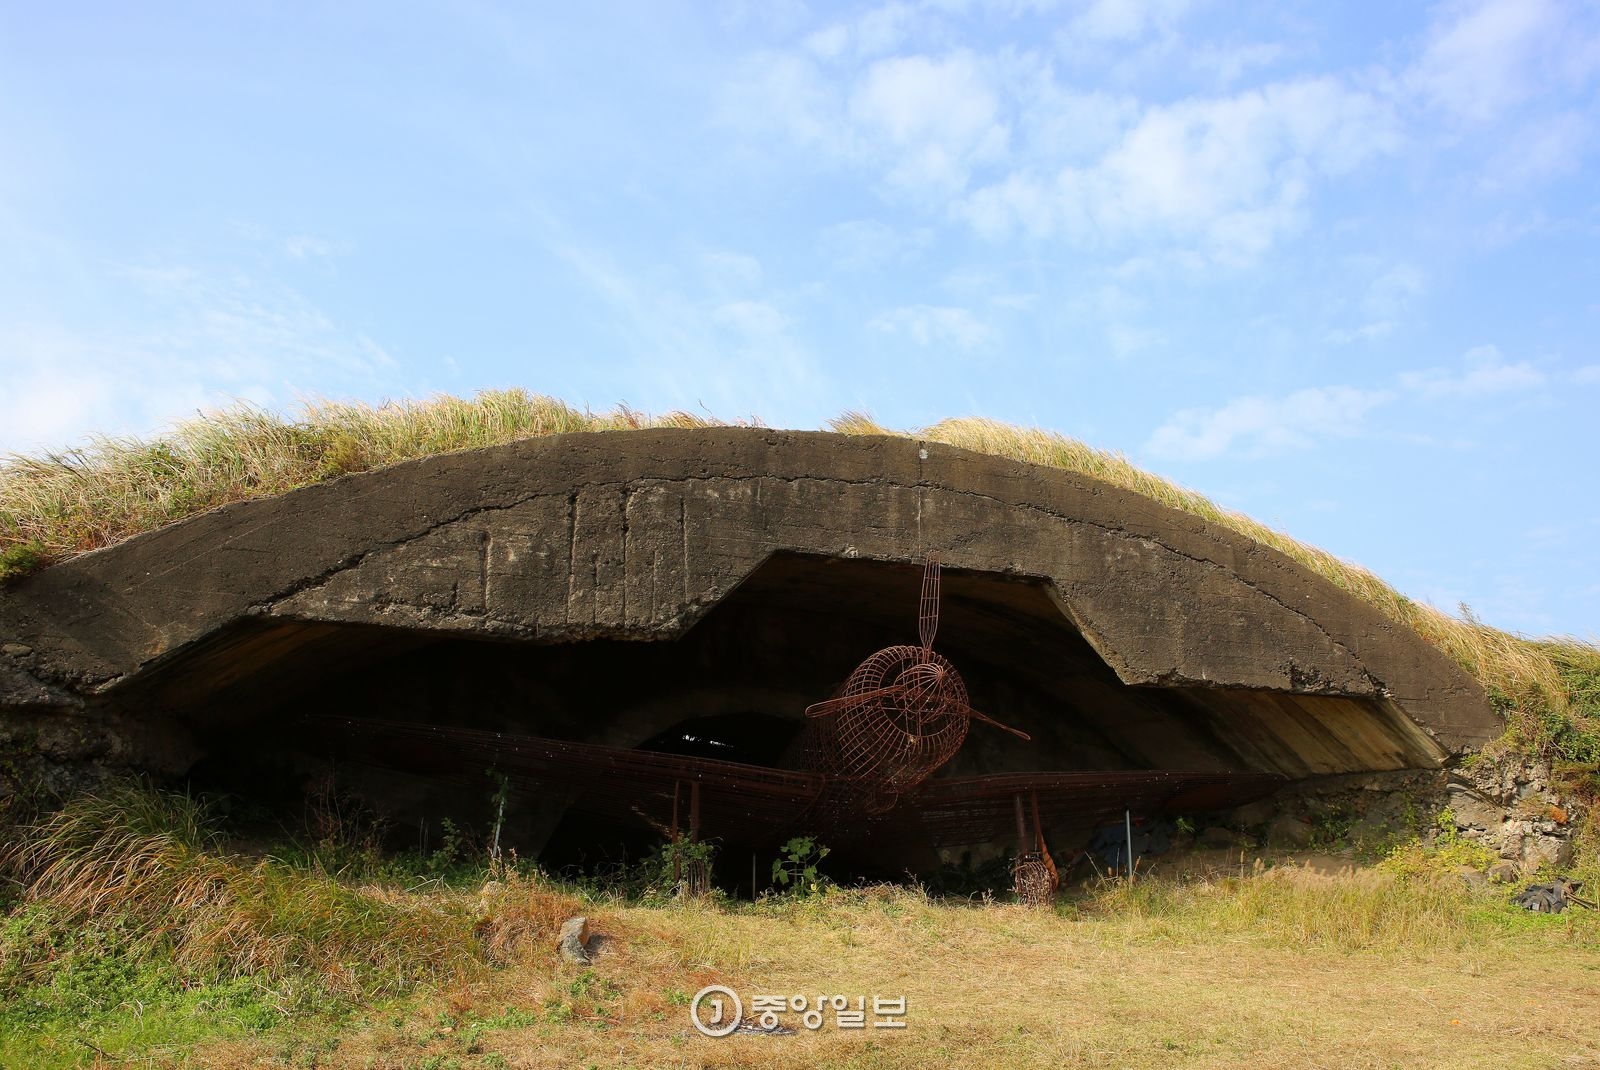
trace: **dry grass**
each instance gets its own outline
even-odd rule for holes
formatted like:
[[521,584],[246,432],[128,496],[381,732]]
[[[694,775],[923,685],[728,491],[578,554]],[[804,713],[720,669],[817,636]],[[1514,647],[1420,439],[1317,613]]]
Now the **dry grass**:
[[583,902],[575,896],[554,890],[544,882],[512,870],[485,884],[478,896],[476,907],[477,924],[476,933],[483,958],[497,966],[542,960],[554,945],[564,920],[583,913]]
[[[600,415],[520,390],[484,392],[471,399],[449,397],[374,405],[328,403],[309,404],[295,420],[242,406],[184,423],[168,435],[149,441],[100,439],[83,448],[33,456],[13,456],[0,465],[0,581],[230,502],[278,494],[328,478],[438,453],[489,446],[562,432],[716,425],[716,420],[680,412],[655,418],[623,407]],[[1600,647],[1572,639],[1531,640],[1412,601],[1370,573],[1139,468],[1123,457],[1053,433],[973,418],[947,420],[913,432],[892,431],[855,412],[831,422],[831,429],[845,434],[901,434],[1084,474],[1148,496],[1272,546],[1428,639],[1480,680],[1522,739],[1572,760],[1600,765]]]
[[[475,964],[474,921],[464,904],[448,897],[424,897],[350,887],[323,874],[297,869],[269,859],[251,860],[225,855],[208,829],[202,808],[187,797],[116,784],[101,794],[79,796],[21,836],[6,850],[5,864],[26,890],[26,902],[47,908],[57,928],[70,937],[56,942],[66,949],[92,932],[108,935],[107,945],[126,946],[135,956],[169,958],[184,976],[207,981],[245,976],[287,990],[308,984],[314,994],[355,997],[398,992],[454,978]],[[13,983],[46,979],[54,966],[50,947],[35,945],[9,949],[33,960],[8,963]]]
[[[1505,890],[1468,884],[1450,874],[1448,856],[1332,876],[1292,867],[1250,869],[1196,879],[1146,879],[1081,888],[1054,911],[928,899],[919,889],[883,886],[740,906],[698,899],[661,907],[578,894],[514,872],[478,891],[352,887],[316,870],[231,854],[214,839],[202,811],[185,798],[129,787],[79,799],[33,828],[9,857],[33,906],[47,905],[67,928],[50,948],[107,946],[95,934],[114,933],[181,967],[176,979],[245,976],[264,984],[304,986],[275,1026],[241,1030],[212,1019],[180,1039],[116,1032],[115,1023],[139,1006],[103,1007],[82,1028],[45,1016],[38,1040],[25,1035],[26,1010],[11,1011],[11,1051],[53,1066],[90,1065],[97,1056],[76,1037],[111,1053],[104,1065],[230,1067],[849,1067],[897,1070],[946,1065],[1009,1067],[1544,1067],[1600,1064],[1600,1019],[1586,1011],[1600,995],[1600,913],[1533,915],[1509,907]],[[906,1030],[847,1032],[830,1023],[792,1036],[703,1038],[688,1024],[689,995],[714,982],[742,993],[906,997]],[[592,968],[561,962],[552,947],[559,921],[581,911],[608,940]],[[410,994],[323,1015],[319,997],[395,994]],[[31,981],[0,960],[7,983],[49,984],[49,958]]]
[[307,406],[298,419],[288,420],[261,409],[242,405],[182,423],[169,434],[152,440],[100,438],[81,448],[6,459],[0,466],[0,579],[9,556],[12,572],[60,561],[227,503],[275,495],[343,474],[359,472],[415,458],[566,432],[699,425],[708,422],[683,412],[652,419],[623,407],[602,416],[576,410],[558,401],[517,390],[485,392],[470,400],[450,397],[373,406],[327,402]]
[[[1600,994],[1594,959],[1600,940],[1596,916],[1535,917],[1511,913],[1501,892],[1468,889],[1457,881],[1413,883],[1380,873],[1327,878],[1299,870],[1274,870],[1210,883],[1109,888],[1057,913],[1000,905],[977,907],[931,902],[913,890],[887,888],[736,909],[697,904],[662,909],[615,905],[590,911],[614,942],[592,969],[542,963],[508,970],[453,989],[403,1017],[382,1016],[327,1038],[317,1052],[323,1066],[594,1067],[853,1067],[897,1070],[946,1065],[1008,1067],[1483,1067],[1584,1066],[1600,1059],[1600,1020],[1582,1010]],[[843,994],[908,998],[906,1030],[847,1033],[832,1025],[786,1037],[702,1038],[688,1026],[686,996],[713,981],[752,994]],[[239,1042],[201,1050],[193,1066],[253,1066],[266,1045]]]

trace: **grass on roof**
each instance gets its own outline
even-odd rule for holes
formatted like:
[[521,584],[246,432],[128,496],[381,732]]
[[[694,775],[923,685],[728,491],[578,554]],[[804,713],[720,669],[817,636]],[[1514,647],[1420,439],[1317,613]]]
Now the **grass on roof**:
[[[183,423],[167,435],[148,440],[100,438],[81,448],[8,458],[0,464],[0,582],[231,502],[275,495],[335,477],[435,454],[490,446],[562,432],[722,425],[715,419],[679,412],[653,417],[625,407],[598,414],[518,389],[484,392],[471,399],[448,397],[372,405],[325,402],[306,405],[296,419],[242,405]],[[1080,473],[1140,493],[1274,547],[1338,586],[1367,600],[1448,654],[1481,682],[1519,741],[1576,766],[1592,779],[1600,765],[1600,647],[1573,639],[1528,639],[1410,600],[1370,572],[1212,502],[1203,496],[1136,467],[1124,457],[1051,432],[975,418],[949,419],[915,431],[890,431],[860,413],[847,413],[829,424],[840,434],[897,434]]]

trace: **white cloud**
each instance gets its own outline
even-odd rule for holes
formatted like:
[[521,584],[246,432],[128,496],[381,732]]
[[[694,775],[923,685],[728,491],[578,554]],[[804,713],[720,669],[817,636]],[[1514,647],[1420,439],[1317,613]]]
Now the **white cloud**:
[[1535,117],[1509,133],[1502,146],[1486,163],[1480,182],[1485,189],[1492,192],[1528,186],[1575,171],[1593,138],[1594,124],[1588,117],[1574,110]]
[[992,330],[964,307],[916,305],[896,308],[874,317],[867,325],[870,329],[884,333],[904,336],[921,346],[951,346],[968,351],[986,344],[992,337]]
[[1301,223],[1311,183],[1320,176],[1346,173],[1374,154],[1392,150],[1398,139],[1394,119],[1382,101],[1325,78],[1270,85],[1228,97],[1195,99],[1149,108],[1108,153],[1089,167],[1069,166],[1048,177],[1018,172],[973,194],[963,207],[966,216],[980,232],[999,237],[1016,227],[1037,236],[1061,233],[1083,242],[1108,241],[1153,234],[1195,239],[1221,259],[1243,260],[1257,255]]
[[823,60],[834,60],[843,55],[850,44],[850,35],[848,26],[841,24],[834,24],[824,29],[813,32],[803,41],[807,50]]
[[721,121],[748,134],[780,134],[802,148],[819,149],[831,155],[851,155],[851,136],[841,114],[842,106],[837,86],[824,76],[810,56],[761,51],[740,62],[737,72],[724,94]]
[[807,49],[824,60],[836,61],[846,58],[872,58],[893,52],[905,42],[915,24],[918,14],[913,6],[905,3],[892,2],[870,10],[851,21],[835,23],[808,36],[804,42]]
[[1129,41],[1155,32],[1170,31],[1191,5],[1189,0],[1092,0],[1069,25],[1068,36],[1086,37],[1096,41]]
[[[1413,303],[1427,289],[1427,276],[1418,266],[1408,262],[1392,264],[1369,282],[1354,310],[1359,313],[1360,319],[1355,325],[1332,329],[1325,336],[1329,344],[1342,345],[1370,342],[1391,334],[1405,317]],[[1357,258],[1352,273],[1356,274],[1373,269],[1380,261],[1363,257]]]
[[1518,106],[1537,91],[1560,54],[1565,40],[1563,7],[1551,0],[1485,0],[1469,4],[1456,3],[1444,5],[1445,16],[1432,26],[1424,52],[1405,77],[1408,85],[1430,104],[1468,123],[1489,121]]
[[1427,287],[1427,277],[1424,271],[1414,263],[1395,263],[1370,283],[1362,301],[1362,310],[1370,317],[1378,318],[1398,316],[1409,308],[1416,298],[1423,294]]
[[[1198,249],[1214,260],[1249,261],[1305,222],[1316,186],[1400,145],[1400,125],[1390,102],[1332,76],[1279,81],[1232,94],[1196,96],[1143,107],[1133,95],[1104,90],[1085,91],[1062,81],[1051,58],[1037,51],[957,49],[864,59],[852,50],[860,29],[852,22],[841,32],[823,31],[798,52],[752,56],[726,94],[725,117],[747,130],[778,134],[826,161],[866,169],[880,180],[880,192],[909,197],[942,215],[965,221],[983,236],[999,240],[1018,232],[1040,239],[1060,238],[1082,245],[1120,245],[1154,238]],[[1110,37],[1151,32],[1177,18],[1184,4],[1102,3],[1079,9],[1084,25]],[[1252,45],[1215,53],[1211,80],[1223,84],[1251,66],[1274,61],[1277,46]]]
[[999,118],[999,100],[983,69],[971,53],[959,50],[939,60],[921,54],[881,60],[871,65],[849,99],[848,114],[869,144],[891,147],[891,163],[886,178],[894,186],[954,194],[965,188],[972,166],[1004,155],[1010,133]]
[[137,396],[143,385],[135,379],[127,391],[114,386],[110,370],[119,366],[118,354],[93,350],[86,340],[56,329],[9,329],[0,338],[6,358],[1,362],[8,388],[0,394],[0,451],[23,452],[64,446],[90,433],[123,434],[147,430],[175,415],[171,410],[148,411],[148,399]]
[[1145,448],[1154,456],[1173,460],[1198,460],[1214,458],[1238,448],[1257,455],[1311,446],[1318,438],[1358,435],[1368,412],[1394,399],[1392,392],[1340,387],[1304,389],[1282,397],[1253,396],[1238,398],[1217,409],[1190,408],[1177,413],[1153,433]]
[[1189,66],[1216,85],[1225,87],[1233,84],[1254,68],[1271,66],[1282,60],[1288,51],[1283,45],[1270,43],[1257,43],[1225,46],[1221,45],[1187,43],[1185,50]]
[[1439,369],[1403,373],[1400,377],[1401,385],[1428,400],[1452,397],[1482,397],[1526,390],[1543,385],[1546,380],[1545,374],[1526,361],[1510,364],[1505,361],[1495,345],[1484,345],[1470,350],[1463,358],[1464,370],[1454,371]]
[[1584,385],[1591,385],[1600,384],[1600,363],[1581,367],[1572,374],[1572,380],[1576,383]]
[[166,309],[166,328],[156,339],[178,360],[193,355],[227,377],[268,373],[277,366],[336,368],[343,374],[362,378],[393,366],[393,361],[383,349],[364,335],[345,332],[332,323],[323,311],[294,289],[272,281],[239,275],[221,276],[180,266],[164,265],[126,269],[123,274]]
[[895,2],[867,11],[855,24],[853,34],[856,49],[859,55],[870,56],[886,54],[898,48],[906,39],[918,15],[913,5]]
[[989,65],[1014,131],[1014,148],[1019,155],[1042,166],[1091,161],[1108,151],[1139,116],[1139,102],[1133,95],[1101,89],[1086,90],[1060,81],[1052,64],[1040,56],[1023,53],[995,57]]

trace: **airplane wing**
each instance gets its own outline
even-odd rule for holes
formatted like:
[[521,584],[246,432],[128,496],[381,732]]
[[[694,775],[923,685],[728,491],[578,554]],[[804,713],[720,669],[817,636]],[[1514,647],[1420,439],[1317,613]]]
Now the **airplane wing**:
[[316,718],[324,734],[346,744],[360,741],[359,760],[433,777],[481,783],[485,771],[498,771],[520,786],[564,792],[573,808],[666,829],[673,820],[675,792],[678,827],[688,831],[693,787],[698,784],[700,825],[704,836],[765,835],[789,825],[809,811],[822,792],[823,778],[814,774],[725,761],[515,734],[407,722],[346,718]]
[[1035,805],[1043,823],[1101,822],[1129,809],[1143,816],[1226,809],[1269,794],[1285,780],[1273,774],[1165,771],[1034,772],[930,780],[906,795],[888,813],[868,814],[826,793],[827,780],[818,774],[703,758],[481,730],[407,722],[346,718],[315,718],[324,738],[347,745],[359,742],[352,759],[431,777],[481,784],[484,771],[498,770],[519,786],[563,793],[573,808],[666,829],[673,820],[675,794],[678,828],[689,829],[692,785],[699,785],[699,822],[703,835],[770,840],[789,828],[815,826],[842,840],[909,836],[928,839],[936,846],[960,846],[1015,837],[1017,798],[1022,798],[1031,823]]
[[1140,816],[1174,815],[1189,812],[1228,809],[1267,795],[1286,781],[1276,774],[1152,770],[1016,773],[929,780],[907,796],[896,810],[897,820],[918,826],[936,846],[960,846],[1016,837],[1016,799],[1022,799],[1030,826],[1035,805],[1044,825],[1101,822],[1129,810]]

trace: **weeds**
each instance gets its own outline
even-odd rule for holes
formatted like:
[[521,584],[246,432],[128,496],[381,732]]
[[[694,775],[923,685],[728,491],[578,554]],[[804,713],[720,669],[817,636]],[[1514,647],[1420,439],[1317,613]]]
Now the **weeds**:
[[1442,872],[1450,856],[1428,855],[1418,847],[1400,851],[1378,869],[1330,876],[1297,867],[1257,868],[1245,876],[1190,883],[1151,880],[1111,883],[1075,908],[1088,918],[1120,916],[1138,942],[1228,938],[1261,945],[1320,947],[1337,951],[1426,952],[1467,947],[1485,935],[1465,920],[1493,910],[1495,901],[1451,872]]
[[[390,993],[457,975],[475,961],[472,917],[456,904],[413,901],[402,896],[348,887],[323,874],[301,870],[272,859],[250,861],[226,856],[203,806],[194,799],[123,784],[101,794],[80,796],[30,830],[5,859],[26,890],[26,903],[62,932],[100,940],[132,963],[169,961],[178,975],[207,983],[247,977],[286,991],[300,987],[341,998]],[[55,968],[54,943],[37,940],[6,944],[6,968],[15,980],[39,980]]]
[[818,894],[833,883],[817,869],[821,861],[830,853],[830,849],[818,843],[813,837],[797,836],[787,841],[780,849],[780,857],[773,862],[771,872],[772,881],[785,893],[801,897]]
[[514,864],[500,868],[501,878],[484,884],[477,903],[475,932],[484,958],[491,963],[501,965],[525,960],[532,955],[547,955],[565,919],[583,912],[581,900],[536,875],[530,876],[519,873]]
[[[126,782],[70,800],[59,810],[17,830],[0,863],[21,893],[0,924],[0,1065],[69,1066],[96,1052],[111,1061],[166,1045],[254,1034],[288,1020],[339,1014],[363,1001],[419,993],[483,975],[485,966],[526,966],[550,959],[560,922],[581,910],[580,900],[519,869],[514,854],[476,894],[433,880],[421,894],[382,883],[351,886],[347,878],[392,868],[371,837],[381,822],[355,800],[331,790],[313,793],[307,823],[322,839],[297,862],[275,857],[244,858],[227,851],[207,805],[192,798]],[[296,1040],[297,1059],[309,1049]]]
[[307,405],[299,419],[289,420],[245,404],[180,424],[168,435],[151,441],[99,438],[82,448],[10,458],[0,468],[0,580],[228,503],[274,495],[335,477],[416,458],[570,431],[616,430],[658,426],[701,426],[711,422],[682,412],[651,419],[623,407],[602,415],[576,410],[557,400],[516,390],[482,392],[470,400],[443,396],[429,401],[388,403],[377,407],[327,402]]
[[[1307,969],[1354,1000],[1399,959],[1435,1000],[1493,1002],[1461,987],[1462,968],[1503,971],[1532,956],[1540,962],[1506,984],[1581,982],[1600,942],[1600,916],[1535,916],[1509,907],[1504,891],[1468,885],[1452,871],[1454,844],[1400,854],[1375,871],[1326,877],[1294,868],[1249,870],[1220,880],[1104,882],[1053,913],[930,898],[921,888],[821,886],[813,896],[779,895],[746,905],[711,897],[673,906],[615,903],[600,928],[616,941],[591,968],[557,961],[553,936],[566,916],[587,912],[580,896],[507,858],[489,883],[470,893],[435,880],[418,893],[387,886],[350,887],[316,865],[232,855],[204,806],[190,799],[129,786],[77,801],[35,825],[9,861],[25,887],[25,899],[0,924],[0,1064],[54,1067],[101,1061],[148,1065],[257,1065],[265,1057],[296,1065],[660,1065],[683,1038],[690,993],[719,979],[743,991],[798,992],[817,985],[855,993],[908,993],[919,1019],[904,1043],[860,1064],[900,1070],[943,1061],[954,1038],[995,1065],[1011,1065],[1052,1014],[1090,1007],[1072,1028],[1097,1030],[1095,1051],[1165,1051],[1185,1022],[1201,1021],[1222,1062],[1252,1061],[1255,1025],[1205,1011],[1132,1026],[1172,1002],[1242,999],[1237,986],[1217,984],[1245,955],[1270,977],[1257,994],[1297,985]],[[368,818],[345,800],[328,838],[360,844]],[[812,1050],[798,1037],[790,1065],[848,1061],[865,1050]],[[288,965],[240,968],[236,948],[281,946]],[[1070,1054],[1028,1065],[1104,1065],[1104,1057]],[[1365,1022],[1369,1006],[1340,1011],[1336,999],[1318,1012]],[[360,993],[405,995],[369,1009],[352,1002]],[[793,845],[789,859],[798,865],[820,853],[811,845]],[[777,1050],[750,1048],[748,1065],[769,1065]],[[310,943],[329,949],[342,968],[331,973]],[[1434,968],[1444,955],[1461,956],[1461,964]],[[1437,1065],[1432,1051],[1406,1065]]]

